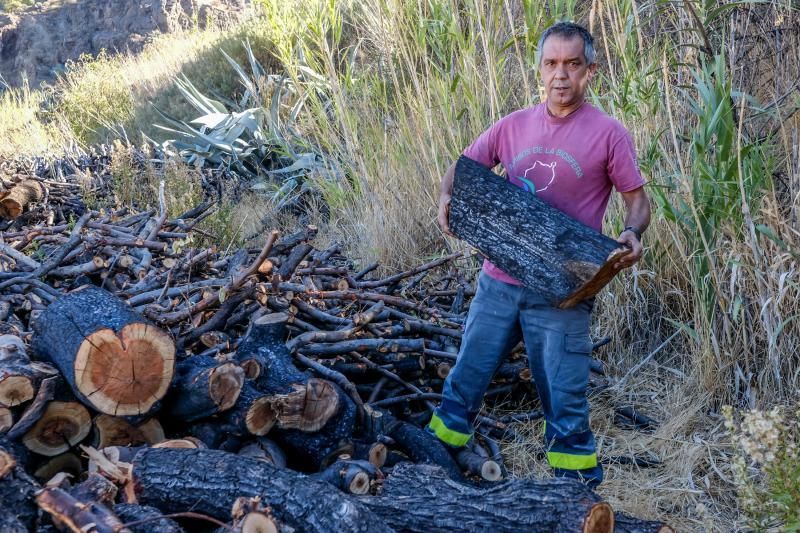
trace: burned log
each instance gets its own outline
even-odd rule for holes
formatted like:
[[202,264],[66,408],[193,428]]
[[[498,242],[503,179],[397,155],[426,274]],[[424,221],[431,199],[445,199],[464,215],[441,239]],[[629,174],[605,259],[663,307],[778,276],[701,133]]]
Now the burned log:
[[0,505],[0,531],[12,533],[24,533],[34,530],[37,519],[37,508],[34,502],[34,494],[39,487],[35,481],[25,473],[24,469],[18,464],[17,459],[10,450],[0,447]]
[[138,500],[142,505],[151,505],[166,513],[182,512],[199,509],[211,516],[221,520],[228,520],[233,502],[239,497],[260,497],[264,504],[270,506],[276,518],[283,524],[301,531],[336,531],[369,532],[390,531],[380,519],[366,509],[364,505],[331,488],[329,484],[314,480],[290,470],[276,468],[263,462],[215,450],[190,450],[144,449],[133,460],[131,472]]
[[377,468],[369,462],[360,460],[340,459],[335,462],[322,471],[311,476],[312,478],[329,483],[345,493],[359,495],[367,494],[371,486],[371,481],[375,480],[379,478],[379,472]]
[[113,511],[132,533],[183,533],[184,529],[173,520],[165,517],[159,510],[153,507],[126,503],[114,505]]
[[173,418],[187,422],[198,420],[227,410],[235,405],[244,384],[244,370],[234,363],[221,363],[211,357],[203,356],[194,356],[178,363],[176,367],[176,377],[165,400],[165,412]]
[[614,532],[614,515],[611,507],[579,481],[568,479],[526,480],[520,479],[506,481],[485,489],[451,481],[440,468],[426,465],[401,464],[386,478],[381,495],[376,497],[364,496],[357,500],[385,520],[388,526],[400,531],[450,532],[457,531],[577,531],[597,533]]
[[566,309],[594,295],[618,273],[614,266],[614,258],[621,245],[550,206],[535,196],[522,190],[471,159],[461,156],[457,162],[449,218],[449,225],[454,234],[470,243],[501,269],[544,296],[555,305]]
[[41,381],[46,378],[57,374],[56,369],[47,364],[36,362],[31,362],[25,349],[25,345],[19,337],[12,335],[1,335],[0,340],[0,380],[0,406],[7,407],[14,407],[33,399]]
[[50,361],[59,368],[80,401],[103,413],[117,416],[144,415],[154,409],[166,393],[173,375],[175,363],[175,346],[169,335],[146,321],[115,296],[97,287],[89,286],[70,293],[49,306],[34,324],[33,348],[38,355]]
[[0,193],[0,218],[14,219],[20,216],[26,207],[42,199],[45,192],[45,185],[41,182],[35,179],[28,179],[15,184],[10,190]]

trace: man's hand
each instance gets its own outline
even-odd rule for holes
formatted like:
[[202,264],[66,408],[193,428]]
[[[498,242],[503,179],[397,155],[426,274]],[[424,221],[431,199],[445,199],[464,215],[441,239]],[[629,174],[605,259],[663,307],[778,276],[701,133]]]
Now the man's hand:
[[626,246],[630,251],[620,257],[614,266],[618,270],[630,267],[640,260],[643,254],[643,247],[636,234],[633,231],[627,230],[622,232],[616,241]]
[[451,194],[441,194],[439,199],[438,214],[438,222],[444,233],[452,237],[455,237],[449,229],[449,215],[451,198]]

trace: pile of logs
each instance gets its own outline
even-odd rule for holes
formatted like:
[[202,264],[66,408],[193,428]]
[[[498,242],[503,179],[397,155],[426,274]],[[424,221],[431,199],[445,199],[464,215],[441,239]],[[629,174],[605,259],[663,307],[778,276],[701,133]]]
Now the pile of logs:
[[[378,264],[356,268],[336,244],[315,250],[316,227],[307,227],[290,234],[270,233],[261,248],[232,250],[196,247],[193,232],[212,206],[204,204],[175,218],[168,217],[163,197],[157,211],[87,211],[70,223],[45,222],[4,231],[0,245],[0,530],[141,531],[222,530],[249,531],[442,531],[455,529],[544,530],[623,531],[660,531],[664,525],[619,515],[581,483],[568,480],[500,480],[506,475],[497,441],[512,431],[511,422],[540,417],[539,411],[500,419],[481,413],[478,435],[467,448],[454,454],[423,429],[456,356],[472,288],[461,273],[474,259],[455,253],[395,275],[378,275]],[[499,370],[488,398],[535,395],[520,349]]]

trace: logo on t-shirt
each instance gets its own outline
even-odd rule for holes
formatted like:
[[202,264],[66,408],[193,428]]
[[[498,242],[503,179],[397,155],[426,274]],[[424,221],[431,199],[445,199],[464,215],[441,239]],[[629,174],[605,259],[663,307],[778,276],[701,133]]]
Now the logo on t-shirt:
[[[522,184],[523,189],[532,193],[542,192],[548,189],[555,179],[555,174],[556,160],[549,164],[536,160],[531,168],[526,169],[524,176],[516,177]],[[545,185],[537,188],[535,183],[544,183]]]

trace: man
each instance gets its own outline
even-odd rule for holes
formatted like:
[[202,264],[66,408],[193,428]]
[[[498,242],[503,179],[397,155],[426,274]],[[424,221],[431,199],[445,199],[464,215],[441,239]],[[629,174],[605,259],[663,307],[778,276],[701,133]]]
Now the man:
[[[650,223],[650,208],[630,135],[621,124],[584,101],[587,87],[596,71],[593,37],[583,26],[563,22],[548,28],[540,38],[538,65],[546,93],[545,103],[515,112],[493,124],[463,154],[491,168],[501,162],[511,182],[527,190],[568,215],[600,231],[612,187],[621,193],[626,207],[625,229],[617,240],[630,249],[615,265],[619,269],[632,266],[642,255],[641,235]],[[470,308],[458,361],[445,382],[442,401],[427,428],[446,444],[457,447],[464,446],[473,434],[473,423],[494,372],[513,347],[523,339],[544,415],[548,461],[556,475],[579,478],[594,487],[602,481],[602,468],[598,462],[594,438],[589,427],[588,402],[586,398],[591,347],[589,332],[592,301],[586,301],[571,309],[553,308],[541,297],[486,260],[479,279],[477,292]],[[453,163],[442,179],[438,218],[443,230],[449,234],[448,217],[455,167]]]

